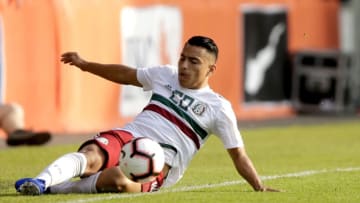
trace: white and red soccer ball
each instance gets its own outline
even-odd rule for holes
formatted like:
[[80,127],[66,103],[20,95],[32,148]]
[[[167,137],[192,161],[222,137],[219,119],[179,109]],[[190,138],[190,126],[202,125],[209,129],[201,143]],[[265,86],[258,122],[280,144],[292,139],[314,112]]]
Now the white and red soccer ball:
[[149,138],[143,137],[138,137],[140,138],[135,138],[130,142],[124,145],[121,151],[119,163],[119,166],[123,173],[130,179],[134,181],[142,183],[151,181],[155,179],[157,175],[161,172],[164,166],[165,161],[164,152],[161,146],[156,142]]

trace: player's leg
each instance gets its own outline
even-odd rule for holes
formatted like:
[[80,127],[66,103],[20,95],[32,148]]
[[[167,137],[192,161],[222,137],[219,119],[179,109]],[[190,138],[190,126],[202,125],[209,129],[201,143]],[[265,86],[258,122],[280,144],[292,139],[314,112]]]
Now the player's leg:
[[[96,174],[82,179],[77,181],[70,181],[50,187],[49,192],[55,194],[62,193],[87,193],[110,192],[152,192],[158,190],[162,186],[164,178],[163,174],[167,175],[170,168],[170,166],[166,165],[165,166],[162,173],[153,181],[146,183],[141,184],[130,180],[122,173],[120,169],[115,162],[119,160],[119,151],[115,151],[110,147],[105,148],[104,146],[103,150],[106,150],[109,155],[108,160],[106,164],[104,164],[105,169],[100,172]],[[120,141],[121,145],[119,150],[121,150],[121,147],[132,139],[132,135],[125,132],[117,131],[109,131],[108,134],[115,134]],[[103,140],[105,144],[108,141]]]
[[143,183],[138,183],[133,181],[129,179],[124,175],[119,167],[114,167],[106,169],[100,173],[96,182],[96,188],[97,192],[117,192],[121,193],[124,192],[128,193],[141,192],[154,192],[159,190],[163,184],[164,180],[167,175],[170,168],[169,166],[165,164],[164,168],[161,173],[157,176],[155,180],[149,182]]
[[23,129],[25,125],[24,122],[24,112],[23,108],[19,105],[17,104],[12,103],[8,104],[1,104],[0,107],[0,127],[8,134],[15,131],[19,129]]
[[88,144],[83,147],[79,152],[69,153],[62,156],[57,159],[42,171],[39,175],[34,178],[24,178],[19,180],[15,183],[15,187],[17,191],[25,195],[39,195],[45,192],[48,187],[64,182],[72,178],[81,176],[94,174],[99,171],[103,164],[105,159],[105,156],[101,149],[95,144]]
[[122,172],[119,167],[113,167],[105,170],[101,172],[96,182],[96,186],[97,192],[101,193],[102,192],[116,192],[120,193],[125,192],[132,193],[137,192],[141,192],[141,183],[139,183],[132,181],[125,176]]
[[26,145],[39,145],[43,144],[47,142],[51,139],[51,134],[45,131],[43,132],[33,132],[29,130],[25,130],[24,117],[24,112],[23,108],[19,105],[14,103],[9,103],[11,104],[6,104],[0,105],[0,127],[6,132],[7,136],[6,142],[9,146]]
[[94,175],[81,179],[77,181],[69,181],[53,186],[49,188],[49,192],[55,194],[81,193],[105,193],[109,192],[124,193],[151,192],[154,192],[159,190],[162,185],[164,181],[164,177],[162,172],[155,180],[145,183],[141,183],[135,182],[129,179],[121,172],[120,168],[115,166],[115,167],[108,168]]
[[79,193],[97,193],[96,184],[97,179],[101,172],[98,172],[98,173],[76,181],[72,181],[70,180],[53,186],[49,187],[47,191],[48,193],[57,194]]
[[50,187],[48,192],[54,194],[82,193],[94,193],[115,192],[141,192],[142,187],[140,183],[137,183],[130,180],[124,175],[118,167],[111,167],[104,170],[94,175],[75,181],[69,181]]
[[[91,168],[91,164],[88,163],[89,167],[87,169],[91,170],[85,170],[83,174],[79,175],[84,179],[74,182],[67,182],[62,184],[52,185],[50,192],[53,193],[72,193],[70,192],[79,193],[91,193],[96,192],[95,184],[98,176],[98,174],[94,175],[93,174],[100,170],[102,170],[105,168],[110,168],[118,165],[120,153],[122,147],[125,143],[130,142],[133,137],[132,135],[124,131],[117,130],[115,131],[111,130],[111,131],[102,132],[94,139],[93,143],[95,143],[98,148],[95,149],[101,150],[103,157],[89,156],[88,158],[87,156],[88,162],[95,163],[101,163],[101,165],[96,165]],[[92,151],[92,145],[87,145],[92,141],[85,142],[85,147],[81,147],[79,152],[86,154],[90,151]],[[101,157],[101,161],[95,160]],[[94,188],[90,187],[94,184]],[[83,178],[89,176],[89,178]]]

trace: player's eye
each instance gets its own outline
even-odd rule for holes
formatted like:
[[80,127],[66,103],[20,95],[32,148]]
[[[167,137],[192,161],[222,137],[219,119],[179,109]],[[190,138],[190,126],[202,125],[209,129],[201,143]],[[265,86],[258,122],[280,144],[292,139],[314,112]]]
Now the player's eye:
[[189,61],[193,64],[199,64],[199,61],[195,59],[193,59]]

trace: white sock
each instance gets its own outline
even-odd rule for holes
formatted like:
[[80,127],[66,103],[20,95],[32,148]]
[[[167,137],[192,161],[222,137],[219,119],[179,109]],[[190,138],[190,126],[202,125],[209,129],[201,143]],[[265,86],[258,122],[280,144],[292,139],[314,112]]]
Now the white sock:
[[52,163],[46,168],[35,178],[40,179],[41,179],[45,181],[45,188],[61,183],[75,177],[81,176],[84,172],[86,168],[87,163],[87,159],[83,153],[74,152],[74,153],[65,154],[56,160]]
[[99,176],[101,172],[99,172],[95,174],[85,178],[75,181],[69,181],[58,184],[50,187],[50,193],[55,194],[59,194],[78,193],[97,193],[96,187],[96,183]]

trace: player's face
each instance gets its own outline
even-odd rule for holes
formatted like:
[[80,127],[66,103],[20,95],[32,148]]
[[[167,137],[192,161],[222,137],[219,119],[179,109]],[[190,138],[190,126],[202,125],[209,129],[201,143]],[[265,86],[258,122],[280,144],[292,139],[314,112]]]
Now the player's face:
[[204,87],[208,85],[208,78],[211,74],[216,68],[215,61],[215,56],[210,53],[204,48],[198,46],[194,46],[186,44],[183,49],[180,58],[178,62],[178,76],[180,85],[184,88],[193,89],[198,89]]

